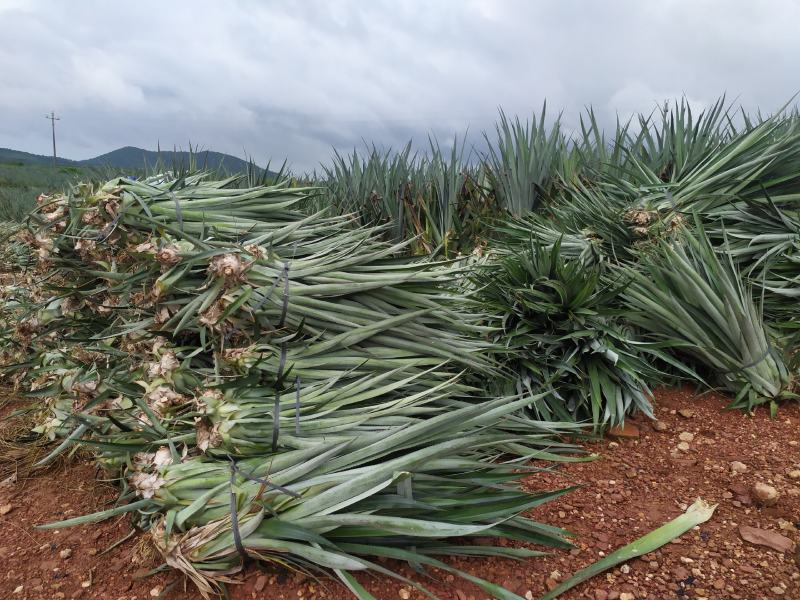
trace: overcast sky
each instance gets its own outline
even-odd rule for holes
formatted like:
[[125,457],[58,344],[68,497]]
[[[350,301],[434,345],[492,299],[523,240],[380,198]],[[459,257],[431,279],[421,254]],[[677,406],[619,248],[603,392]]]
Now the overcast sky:
[[707,105],[724,92],[745,106],[772,112],[800,90],[800,0],[611,0],[596,2],[574,0],[348,1],[92,1],[0,0],[0,146],[44,154],[50,152],[50,125],[43,115],[53,109],[63,119],[56,124],[60,155],[76,159],[88,158],[126,144],[147,148],[197,145],[238,155],[250,154],[261,164],[286,158],[297,169],[313,168],[330,156],[332,146],[345,151],[367,140],[396,147],[411,138],[424,143],[430,131],[445,142],[468,128],[474,138],[492,127],[498,108],[525,116],[539,110],[545,97],[553,111],[563,110],[567,125],[574,125],[582,109],[591,103],[605,124],[636,111],[653,109],[655,102],[684,95],[698,108]]

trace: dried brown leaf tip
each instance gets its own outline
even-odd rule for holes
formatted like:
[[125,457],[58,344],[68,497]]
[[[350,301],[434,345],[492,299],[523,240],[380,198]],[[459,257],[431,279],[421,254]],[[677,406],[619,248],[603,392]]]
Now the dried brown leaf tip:
[[242,261],[238,254],[229,253],[214,257],[209,261],[208,272],[214,276],[225,279],[226,285],[234,284],[243,280],[243,275],[252,263],[246,263]]

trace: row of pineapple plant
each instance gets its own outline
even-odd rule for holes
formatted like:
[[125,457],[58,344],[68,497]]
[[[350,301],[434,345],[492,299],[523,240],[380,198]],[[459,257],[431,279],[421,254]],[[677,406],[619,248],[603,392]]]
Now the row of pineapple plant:
[[[421,251],[453,256],[490,254],[467,280],[488,319],[498,330],[493,339],[502,350],[492,350],[507,374],[492,387],[492,393],[549,390],[549,397],[529,409],[541,418],[590,420],[596,425],[621,422],[630,411],[651,412],[649,385],[680,377],[732,393],[734,406],[746,408],[794,397],[798,324],[795,302],[800,293],[800,116],[795,109],[754,118],[721,100],[697,114],[685,100],[618,124],[611,137],[604,136],[591,109],[580,122],[580,130],[568,136],[557,117],[549,125],[544,112],[527,122],[502,116],[494,134],[485,136],[486,153],[474,152],[469,161],[454,151],[448,163],[435,145],[424,159],[415,159],[408,147],[400,154],[371,152],[366,159],[352,153],[319,181],[325,202],[344,212],[356,212],[366,221],[387,222],[395,239],[414,239]],[[475,213],[488,209],[457,246],[444,246],[427,236],[434,229],[439,240],[469,223],[452,210],[453,225],[440,220],[412,228],[408,220],[416,205],[444,199],[431,184],[443,170],[439,165],[458,165],[464,181],[481,182],[450,202],[450,207],[478,207]],[[398,204],[393,190],[415,190]],[[693,333],[679,325],[690,319],[700,329]],[[366,203],[365,190],[378,190]],[[693,282],[691,290],[680,284],[686,278]],[[359,187],[349,186],[358,171]]]
[[36,267],[24,273],[25,295],[8,286],[4,312],[4,373],[17,387],[38,398],[39,433],[58,442],[43,463],[78,444],[94,449],[99,464],[118,477],[120,496],[114,508],[50,525],[59,528],[130,513],[135,524],[148,531],[165,562],[194,581],[203,596],[210,596],[251,558],[316,573],[331,573],[360,598],[371,597],[355,574],[369,570],[386,574],[424,591],[424,582],[388,570],[384,557],[450,570],[498,597],[517,598],[500,586],[449,567],[440,555],[535,557],[541,553],[486,541],[501,537],[549,547],[569,548],[566,531],[525,518],[523,512],[566,491],[524,492],[519,484],[533,459],[560,460],[578,449],[557,439],[573,426],[520,418],[529,396],[485,397],[477,382],[498,375],[488,349],[492,329],[455,284],[463,268],[449,262],[403,258],[407,242],[392,245],[350,218],[298,212],[312,190],[282,185],[241,188],[235,179],[216,181],[199,174],[177,179],[169,175],[142,181],[114,179],[101,186],[81,185],[68,194],[43,196],[18,239],[37,255]]

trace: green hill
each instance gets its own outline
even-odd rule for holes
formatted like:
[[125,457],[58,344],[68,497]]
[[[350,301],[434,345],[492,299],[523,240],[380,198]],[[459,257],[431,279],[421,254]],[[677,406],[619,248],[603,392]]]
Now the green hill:
[[[104,167],[137,171],[153,169],[156,165],[160,164],[168,168],[178,165],[185,167],[193,165],[198,168],[216,171],[241,172],[248,170],[249,161],[228,154],[212,151],[153,151],[130,146],[126,146],[92,158],[78,161],[59,157],[57,163],[59,165],[77,167]],[[0,148],[0,164],[13,165],[52,165],[52,157],[5,148]]]
[[196,152],[180,151],[152,151],[129,146],[126,146],[88,160],[79,161],[80,164],[92,166],[105,166],[132,170],[151,169],[159,163],[169,167],[174,165],[189,166],[193,162],[196,167],[215,171],[242,172],[247,170],[249,163],[245,160],[228,154],[212,151],[200,151]]
[[[52,156],[39,155],[21,151],[4,148],[0,148],[0,164],[21,166],[26,165],[52,165]],[[59,157],[57,164],[60,165],[77,166],[79,162]]]
[[[53,169],[51,156],[41,155],[0,147],[0,221],[20,219],[33,205],[36,196],[41,193],[52,193],[80,180],[93,179],[107,179],[114,175],[139,175],[146,171],[190,167],[225,173],[239,173],[247,171],[250,163],[238,157],[214,151],[153,151],[127,146],[90,159],[77,161],[58,157],[57,168]],[[256,166],[260,175],[264,175],[264,170]],[[275,175],[271,171],[266,176]]]

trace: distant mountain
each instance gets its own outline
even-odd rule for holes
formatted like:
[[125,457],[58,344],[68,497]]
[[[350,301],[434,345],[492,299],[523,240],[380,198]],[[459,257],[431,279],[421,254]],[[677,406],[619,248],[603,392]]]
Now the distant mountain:
[[[0,163],[8,164],[29,165],[37,165],[52,164],[52,156],[37,155],[21,151],[4,148],[0,148]],[[62,165],[76,166],[78,163],[69,159],[58,158],[57,164]]]
[[[197,168],[212,170],[224,170],[230,172],[242,172],[248,168],[248,161],[228,154],[212,151],[199,151],[191,153],[187,151],[153,151],[127,146],[96,157],[78,161],[62,158],[57,158],[57,164],[67,166],[108,167],[118,169],[134,170],[153,169],[159,162],[168,168],[176,164],[188,166],[192,159]],[[52,163],[52,156],[38,155],[0,147],[0,163],[28,165],[43,165]]]
[[242,172],[248,168],[248,161],[231,155],[213,151],[201,151],[193,153],[185,151],[151,151],[134,147],[126,146],[87,160],[79,161],[80,164],[90,166],[107,166],[125,169],[135,169],[152,168],[159,162],[168,167],[174,164],[189,165],[192,159],[197,167],[212,170],[222,169],[232,172]]

